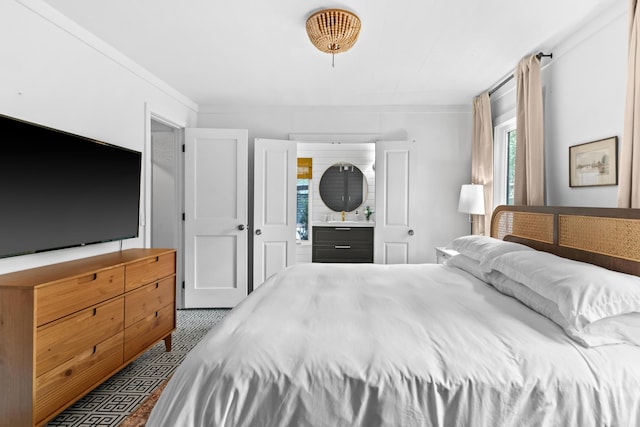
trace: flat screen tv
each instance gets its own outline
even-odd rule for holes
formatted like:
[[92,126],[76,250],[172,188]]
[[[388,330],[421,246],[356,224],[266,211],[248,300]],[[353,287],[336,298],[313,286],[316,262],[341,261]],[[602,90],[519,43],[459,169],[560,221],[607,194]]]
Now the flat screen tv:
[[141,153],[113,145],[9,117],[0,114],[0,258],[137,237],[139,228]]

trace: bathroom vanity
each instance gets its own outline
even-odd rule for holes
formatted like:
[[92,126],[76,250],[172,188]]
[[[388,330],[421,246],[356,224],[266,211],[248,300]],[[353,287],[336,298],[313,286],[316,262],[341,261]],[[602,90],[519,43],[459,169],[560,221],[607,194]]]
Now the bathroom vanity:
[[373,259],[374,223],[363,221],[335,221],[312,226],[312,262],[341,263],[373,263]]

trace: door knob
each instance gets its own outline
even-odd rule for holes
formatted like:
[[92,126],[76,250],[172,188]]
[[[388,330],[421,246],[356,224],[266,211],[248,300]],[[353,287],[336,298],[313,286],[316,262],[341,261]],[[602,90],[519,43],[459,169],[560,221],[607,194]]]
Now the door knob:
[[238,230],[242,231],[245,230],[245,225],[241,224],[237,226]]
[[259,229],[258,228],[255,232],[256,235],[261,235],[262,233],[263,232]]
[[414,235],[414,231],[415,230],[411,229],[408,231],[408,235],[410,236],[413,236]]

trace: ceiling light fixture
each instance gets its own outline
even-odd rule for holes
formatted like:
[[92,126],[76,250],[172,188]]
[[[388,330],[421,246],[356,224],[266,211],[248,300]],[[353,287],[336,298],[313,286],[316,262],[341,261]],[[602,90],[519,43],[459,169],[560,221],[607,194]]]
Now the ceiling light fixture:
[[[306,30],[310,40],[320,51],[331,54],[335,57],[335,54],[345,52],[351,48],[357,40],[361,27],[361,21],[354,13],[340,9],[325,9],[312,14],[307,20],[306,25]],[[334,62],[332,57],[332,66],[334,66]]]

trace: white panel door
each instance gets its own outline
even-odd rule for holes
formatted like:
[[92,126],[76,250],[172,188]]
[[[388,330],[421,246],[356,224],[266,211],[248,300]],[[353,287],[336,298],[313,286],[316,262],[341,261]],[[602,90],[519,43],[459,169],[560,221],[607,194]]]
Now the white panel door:
[[248,130],[224,129],[185,129],[185,308],[208,307],[233,307],[248,294],[247,252],[248,248],[247,224],[248,214]]
[[253,287],[256,288],[272,275],[295,263],[296,247],[296,223],[297,145],[296,141],[280,140],[255,139],[254,172],[254,238]]
[[381,141],[376,143],[376,224],[374,236],[374,262],[385,264],[404,264],[416,262],[417,253],[413,214],[411,207],[411,189],[415,169],[410,151],[415,142],[399,141]]

